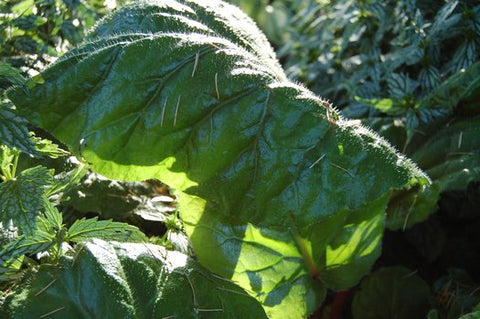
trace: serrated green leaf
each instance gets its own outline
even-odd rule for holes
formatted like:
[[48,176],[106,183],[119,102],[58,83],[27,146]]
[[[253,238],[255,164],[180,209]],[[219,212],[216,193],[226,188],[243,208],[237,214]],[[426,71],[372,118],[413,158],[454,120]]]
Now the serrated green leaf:
[[402,99],[405,95],[410,94],[415,90],[418,85],[415,81],[410,78],[407,74],[403,73],[400,74],[396,73],[392,73],[387,80],[388,85],[389,95],[397,99]]
[[438,39],[441,38],[448,38],[450,29],[455,25],[456,25],[461,18],[461,14],[453,14],[453,13],[459,2],[457,1],[449,1],[444,4],[442,8],[438,11],[433,21],[433,22],[428,31],[430,37]]
[[51,158],[56,158],[64,156],[68,156],[70,154],[69,152],[62,149],[56,144],[49,140],[44,138],[40,138],[35,136],[31,136],[31,140],[32,140],[38,153],[42,155],[47,156]]
[[480,72],[480,62],[477,62],[466,69],[453,75],[444,82],[419,102],[419,109],[430,109],[441,108],[449,110],[455,109],[458,105],[459,101],[466,98],[474,92],[477,91],[480,86],[480,82],[479,78]]
[[7,297],[3,305],[4,318],[38,318],[49,314],[49,318],[198,318],[202,317],[227,319],[232,318],[267,318],[260,305],[243,290],[230,281],[222,279],[210,273],[187,256],[175,251],[167,251],[163,247],[147,244],[118,243],[96,240],[78,247],[76,257],[63,257],[58,266],[42,264],[37,271],[32,271],[27,275],[23,284]]
[[37,166],[23,171],[15,178],[0,184],[0,221],[6,225],[11,220],[23,233],[31,233],[35,226],[35,219],[39,214],[44,202],[43,198],[46,186],[51,182],[52,176],[52,172],[46,168],[41,166]]
[[29,94],[16,90],[9,91],[9,96],[20,110],[35,124],[45,129],[90,163],[95,171],[110,178],[128,180],[160,179],[177,190],[184,225],[201,263],[214,272],[232,279],[260,300],[271,317],[298,318],[305,317],[319,306],[328,288],[339,289],[355,285],[378,257],[387,196],[392,190],[428,185],[428,178],[408,160],[398,154],[387,142],[357,123],[343,120],[330,105],[302,87],[288,82],[263,35],[245,15],[222,2],[172,1],[164,3],[141,1],[117,11],[93,31],[88,43],[72,51],[42,74],[46,82],[31,88]]
[[19,264],[17,260],[27,254],[34,254],[46,251],[54,244],[55,238],[53,234],[38,230],[36,230],[33,236],[22,236],[3,247],[0,253],[0,273],[5,272],[10,272],[13,270],[18,270]]
[[66,240],[76,242],[84,241],[93,238],[98,238],[106,240],[128,241],[133,242],[142,242],[146,240],[145,236],[137,227],[121,222],[115,222],[111,220],[100,220],[96,217],[87,219],[84,218],[76,220],[68,230]]
[[417,319],[425,318],[430,307],[429,299],[431,295],[429,287],[421,278],[412,271],[404,267],[391,267],[389,268],[382,268],[365,278],[360,285],[360,290],[356,292],[352,305],[352,313],[354,319],[388,319],[394,317],[400,319]]
[[59,212],[57,208],[52,205],[53,204],[46,200],[44,202],[44,209],[45,207],[44,213],[40,215],[37,219],[37,230],[47,233],[51,234],[55,234],[61,230],[64,226],[62,213]]
[[34,146],[34,145],[30,139],[29,133],[27,129],[27,121],[23,118],[19,116],[12,110],[2,103],[0,103],[0,142],[6,145],[10,148],[16,148],[25,153],[32,155],[39,155]]

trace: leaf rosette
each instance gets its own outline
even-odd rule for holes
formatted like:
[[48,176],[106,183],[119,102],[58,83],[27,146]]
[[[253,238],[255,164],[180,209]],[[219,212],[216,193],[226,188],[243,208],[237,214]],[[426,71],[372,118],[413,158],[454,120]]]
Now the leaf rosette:
[[271,317],[304,317],[316,309],[325,296],[327,288],[342,289],[352,286],[367,272],[380,253],[386,205],[393,190],[425,186],[430,181],[412,162],[398,154],[386,141],[356,122],[344,120],[327,102],[286,78],[265,38],[252,21],[235,7],[219,1],[141,1],[123,8],[101,22],[83,45],[71,51],[41,74],[45,83],[32,85],[28,92],[16,88],[7,94],[23,116],[51,133],[92,166],[95,171],[110,178],[122,180],[142,180],[157,177],[177,190],[184,224],[200,262],[210,270],[233,280],[259,300]]

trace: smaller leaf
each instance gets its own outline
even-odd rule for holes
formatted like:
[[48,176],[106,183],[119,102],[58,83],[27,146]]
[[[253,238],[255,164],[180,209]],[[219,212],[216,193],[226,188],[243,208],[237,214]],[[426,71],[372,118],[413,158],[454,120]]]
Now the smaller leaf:
[[14,270],[18,270],[19,264],[18,259],[27,254],[33,255],[34,254],[46,251],[53,245],[55,238],[53,234],[40,231],[36,231],[33,236],[25,237],[27,236],[22,236],[4,247],[0,252],[0,273],[5,272],[9,272]]
[[394,318],[401,319],[424,319],[430,307],[429,299],[430,297],[430,290],[428,285],[417,275],[409,269],[401,267],[381,268],[363,280],[360,286],[360,290],[355,294],[352,306],[353,319],[390,319],[394,313]]
[[441,77],[440,73],[437,68],[431,65],[429,66],[421,69],[421,70],[418,77],[419,82],[422,88],[428,91],[433,89],[439,85]]
[[146,241],[145,235],[136,227],[123,222],[115,222],[111,220],[103,220],[99,221],[97,217],[87,219],[83,218],[75,221],[68,231],[66,239],[69,241],[78,242],[94,238],[99,238],[105,240],[127,241],[134,242],[142,242]]
[[44,214],[39,216],[37,219],[37,230],[52,234],[55,234],[64,227],[63,221],[63,217],[61,213],[46,199],[44,204],[45,210]]
[[397,99],[403,99],[405,95],[413,93],[418,85],[418,83],[410,78],[407,74],[403,73],[399,74],[393,72],[387,80],[388,85],[389,95]]
[[35,226],[35,219],[39,214],[44,202],[43,198],[46,186],[51,182],[52,176],[52,171],[42,166],[37,166],[23,171],[15,178],[0,184],[0,221],[6,225],[11,219],[14,225],[22,232],[28,234],[32,232]]

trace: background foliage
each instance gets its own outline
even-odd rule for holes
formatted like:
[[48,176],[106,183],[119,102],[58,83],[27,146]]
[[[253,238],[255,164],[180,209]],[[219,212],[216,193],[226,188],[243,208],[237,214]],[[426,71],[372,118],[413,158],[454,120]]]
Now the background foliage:
[[[400,287],[421,287],[424,303],[412,317],[453,318],[479,310],[480,292],[480,239],[478,235],[480,224],[480,140],[479,98],[480,72],[480,6],[473,1],[342,1],[252,0],[235,2],[254,18],[267,35],[289,77],[303,83],[319,95],[327,98],[347,116],[362,121],[384,136],[406,155],[413,158],[431,177],[434,183],[424,194],[400,195],[389,208],[388,223],[390,230],[385,236],[382,255],[377,262],[378,271],[374,271],[358,288],[354,288],[339,312],[345,317],[370,318],[367,311],[369,302],[378,298],[371,284],[377,280],[380,294],[398,292],[403,304],[410,288],[399,289],[389,283],[400,280]],[[99,178],[68,160],[59,148],[44,141],[48,134],[32,128],[39,140],[30,139],[25,120],[17,116],[8,100],[3,97],[0,111],[2,162],[0,193],[4,243],[11,242],[23,233],[29,235],[28,225],[39,216],[43,201],[38,201],[39,193],[61,206],[67,228],[83,217],[114,218],[137,226],[155,242],[164,243],[186,252],[190,249],[178,221],[173,199],[166,186],[157,181],[129,184]],[[50,62],[83,39],[86,31],[108,10],[101,1],[27,1],[2,1],[0,8],[0,90],[23,82],[24,77],[34,76]],[[324,307],[313,316],[337,315],[339,300],[332,292]],[[26,210],[24,215],[17,214],[6,199],[16,198],[12,190],[19,191],[29,206],[22,205],[15,209]],[[41,237],[33,251],[44,251],[51,239]],[[1,255],[13,267],[20,267],[18,256]],[[16,216],[27,219],[18,222],[19,230],[8,226],[9,219]],[[99,195],[110,200],[91,201]],[[408,266],[410,273],[403,268],[389,268],[398,265]],[[12,287],[8,280],[4,285],[5,292]],[[396,304],[393,300],[386,312],[393,310]],[[6,271],[6,279],[15,278]]]

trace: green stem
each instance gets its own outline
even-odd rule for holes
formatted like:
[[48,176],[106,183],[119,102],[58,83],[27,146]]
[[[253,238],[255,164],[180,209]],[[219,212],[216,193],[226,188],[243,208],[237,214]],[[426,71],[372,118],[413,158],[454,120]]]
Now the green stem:
[[13,179],[16,175],[16,172],[20,155],[20,154],[18,151],[14,156],[13,165],[12,164],[11,174],[11,178],[9,179]]
[[294,239],[302,255],[308,269],[309,269],[310,275],[313,279],[317,279],[319,275],[319,273],[317,267],[309,250],[306,246],[302,238],[297,234],[293,234]]

